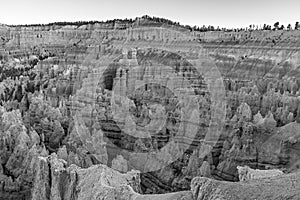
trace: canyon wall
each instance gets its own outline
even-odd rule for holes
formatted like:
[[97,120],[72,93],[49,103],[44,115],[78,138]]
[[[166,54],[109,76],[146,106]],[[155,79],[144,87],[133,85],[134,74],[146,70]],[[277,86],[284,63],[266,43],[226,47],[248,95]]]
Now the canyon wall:
[[[226,181],[238,181],[237,165],[245,165],[260,169],[281,168],[287,173],[294,173],[299,169],[300,75],[300,31],[275,31],[215,32],[198,33],[165,26],[131,26],[127,27],[96,23],[79,26],[63,25],[21,27],[0,26],[1,106],[3,106],[1,121],[1,150],[6,153],[1,156],[1,193],[6,199],[31,198],[39,199],[62,195],[72,199],[71,195],[73,188],[66,189],[66,193],[60,194],[64,189],[51,187],[61,187],[58,178],[53,178],[51,185],[48,180],[43,180],[43,189],[33,182],[37,176],[49,176],[50,171],[47,159],[36,160],[55,152],[59,159],[65,160],[62,166],[64,172],[57,177],[64,177],[68,167],[75,166],[92,171],[98,164],[106,165],[124,173],[131,170],[140,170],[140,188],[138,192],[145,194],[153,194],[184,191],[190,191],[193,178],[200,176]],[[35,165],[45,168],[46,173],[33,170]],[[17,125],[10,124],[8,118],[17,119]],[[14,163],[24,163],[18,168]],[[21,176],[21,171],[26,171],[26,176]],[[83,180],[82,187],[86,184]]]

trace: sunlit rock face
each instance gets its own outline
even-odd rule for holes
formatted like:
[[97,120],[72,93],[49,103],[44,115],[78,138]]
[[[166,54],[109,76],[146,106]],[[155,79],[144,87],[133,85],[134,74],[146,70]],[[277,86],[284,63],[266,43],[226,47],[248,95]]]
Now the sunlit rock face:
[[32,191],[32,199],[36,200],[41,199],[89,199],[97,199],[101,198],[110,199],[122,199],[127,200],[134,199],[165,200],[170,199],[175,200],[190,199],[188,200],[213,199],[221,198],[224,199],[264,199],[269,198],[273,199],[280,198],[286,198],[295,199],[299,198],[299,173],[289,174],[283,174],[279,176],[233,183],[233,182],[218,181],[204,177],[197,177],[192,180],[191,185],[191,190],[184,191],[165,194],[158,194],[144,195],[140,194],[139,181],[139,172],[133,171],[122,174],[104,165],[95,165],[85,169],[72,165],[68,167],[65,166],[65,161],[57,158],[54,153],[50,156],[46,157],[39,157],[37,161],[37,170],[34,187]]
[[222,74],[231,78],[240,78],[248,80],[262,78],[287,78],[291,77],[295,78],[299,77],[299,44],[299,32],[295,30],[296,31],[278,31],[274,32],[270,31],[259,31],[243,32],[227,33],[229,34],[219,33],[218,37],[207,39],[203,38],[208,42],[204,46],[207,48],[210,54],[215,60]]
[[126,196],[129,197],[136,195],[140,192],[140,182],[139,173],[135,171],[131,171],[126,174],[122,174],[116,171],[115,171],[104,165],[95,165],[87,169],[82,169],[74,164],[69,167],[65,167],[67,161],[57,158],[56,154],[52,154],[48,157],[39,157],[37,161],[37,170],[34,182],[34,187],[32,191],[32,200],[53,199],[97,199],[101,198],[108,199],[126,199]]
[[229,182],[213,180],[208,178],[200,177],[193,179],[191,186],[193,195],[194,200],[208,199],[220,199],[229,200],[248,199],[252,200],[259,199],[274,199],[278,198],[289,199],[296,199],[300,197],[298,190],[300,188],[298,180],[299,178],[299,172],[294,174],[284,175],[275,177],[253,180],[245,182]]
[[35,173],[36,161],[39,155],[46,155],[49,153],[39,145],[40,141],[39,135],[33,130],[27,130],[22,120],[21,114],[19,110],[13,110],[15,111],[7,112],[5,111],[1,113],[1,121],[0,144],[1,149],[0,164],[0,183],[1,181],[0,197],[4,199],[29,199],[31,195],[31,191],[33,179]]
[[[106,165],[123,173],[136,169],[140,171],[142,193],[164,193],[184,190],[189,191],[167,197],[174,200],[181,195],[190,195],[191,180],[197,176],[230,181],[238,181],[237,165],[246,165],[256,169],[281,169],[286,172],[292,173],[299,170],[298,137],[300,117],[299,31],[207,32],[203,33],[191,32],[183,28],[164,26],[158,26],[145,21],[135,21],[131,24],[105,23],[88,24],[80,26],[60,25],[25,27],[0,26],[0,81],[0,101],[2,117],[2,129],[1,164],[0,171],[3,175],[5,184],[2,194],[9,199],[28,197],[29,191],[40,191],[38,187],[44,192],[34,192],[35,198],[46,199],[50,198],[51,190],[55,191],[52,197],[71,195],[68,188],[64,194],[58,179],[65,177],[64,172],[53,179],[54,187],[47,178],[41,182],[32,183],[37,176],[46,177],[58,175],[48,167],[49,159],[35,165],[37,156],[46,156],[50,153],[56,153],[58,158],[66,161],[61,161],[57,168],[68,169],[73,166],[95,170],[94,166]],[[37,174],[32,169],[36,167],[46,170]],[[20,175],[24,170],[29,172],[24,177]],[[69,177],[68,181],[72,185],[74,180]],[[90,183],[82,182],[82,188]],[[19,168],[19,162],[25,165]]]

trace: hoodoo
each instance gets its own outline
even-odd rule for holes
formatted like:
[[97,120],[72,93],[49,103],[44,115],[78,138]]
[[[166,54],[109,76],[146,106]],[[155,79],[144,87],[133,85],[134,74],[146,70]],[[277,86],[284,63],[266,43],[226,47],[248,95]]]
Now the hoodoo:
[[[56,199],[76,200],[91,199],[196,199],[300,199],[300,166],[300,30],[226,30],[202,31],[174,23],[169,20],[147,16],[131,20],[113,20],[105,22],[54,23],[46,25],[26,25],[12,26],[0,24],[0,199],[14,200],[21,199],[45,200]],[[276,176],[275,172],[283,172]]]

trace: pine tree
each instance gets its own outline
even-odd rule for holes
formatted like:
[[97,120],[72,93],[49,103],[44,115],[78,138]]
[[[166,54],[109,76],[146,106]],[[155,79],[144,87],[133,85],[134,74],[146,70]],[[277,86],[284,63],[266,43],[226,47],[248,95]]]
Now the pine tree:
[[295,26],[295,30],[298,30],[299,26],[299,22],[296,22]]
[[276,22],[274,25],[275,30],[277,30],[279,27],[279,22]]

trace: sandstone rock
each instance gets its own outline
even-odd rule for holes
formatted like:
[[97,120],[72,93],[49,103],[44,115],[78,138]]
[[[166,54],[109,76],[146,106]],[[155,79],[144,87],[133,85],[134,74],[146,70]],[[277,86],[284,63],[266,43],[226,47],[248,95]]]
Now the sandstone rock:
[[42,157],[40,157],[37,163],[37,168],[36,173],[33,190],[32,191],[32,198],[33,200],[50,199],[51,190],[50,179],[51,175],[48,162],[46,158]]
[[80,169],[79,167],[72,165],[68,168],[66,168],[63,160],[58,159],[56,155],[52,154],[49,158],[40,158],[38,166],[37,174],[32,195],[32,200],[45,199],[97,199],[101,198],[108,199],[126,199],[126,197],[132,197],[138,193],[133,191],[139,191],[139,185],[140,181],[138,173],[134,171],[129,172],[126,174],[122,174],[109,168],[104,165],[96,165],[86,169]]
[[16,111],[8,112],[4,112],[2,115],[2,122],[4,126],[4,130],[5,130],[9,127],[16,124],[20,124],[22,122],[21,115],[20,111],[18,110],[14,110]]
[[[69,139],[69,143],[72,145],[77,146],[81,146],[82,153],[87,152],[94,158],[96,159],[96,162],[100,163],[107,164],[108,160],[108,156],[106,148],[106,143],[104,142],[102,129],[98,129],[100,130],[94,129],[91,133],[89,130],[86,126],[83,119],[81,114],[79,113],[78,112],[75,118],[75,125],[72,131]],[[81,155],[86,159],[90,159],[92,158],[88,155]],[[89,163],[92,164],[92,162]]]
[[254,114],[253,121],[256,125],[257,124],[262,122],[263,120],[263,118],[260,112],[260,110],[255,116]]
[[40,137],[39,136],[35,130],[31,129],[29,132],[29,135],[32,142],[32,145],[39,145],[40,141]]
[[205,177],[209,177],[207,178],[211,177],[211,173],[210,164],[206,161],[204,161],[201,166],[197,174],[199,175],[197,176]]
[[252,114],[250,106],[246,103],[242,103],[237,109],[237,111],[236,111],[238,119],[241,119],[245,121],[250,121],[252,118]]
[[68,161],[68,154],[66,146],[64,144],[64,146],[58,149],[57,154],[57,155],[59,159],[64,159],[62,160]]
[[183,171],[182,169],[183,174],[193,176],[191,177],[195,177],[198,173],[197,172],[198,168],[200,168],[203,161],[204,160],[199,157],[199,150],[194,150],[194,151],[191,155],[188,160],[188,164],[186,168]]
[[299,154],[297,151],[293,151],[294,147],[296,149],[299,144],[299,124],[295,122],[288,124],[280,128],[277,133],[264,142],[259,153],[258,158],[260,162],[262,161],[267,163],[271,163],[273,165],[278,165],[280,164],[286,166],[287,170],[291,165],[291,167],[299,160],[298,158]]
[[128,167],[127,160],[126,160],[121,156],[123,155],[118,155],[117,157],[113,159],[112,163],[112,167],[111,168],[121,172],[126,172],[128,171]]
[[[39,153],[46,156],[49,151],[57,153],[59,158],[67,159],[71,163],[84,167],[100,163],[108,164],[108,157],[102,135],[107,134],[110,140],[131,150],[134,142],[120,136],[120,128],[113,124],[113,112],[108,108],[111,98],[108,91],[100,101],[101,108],[98,116],[93,114],[96,91],[99,84],[108,90],[114,85],[112,80],[120,70],[110,67],[110,63],[121,54],[121,50],[124,46],[151,47],[149,51],[132,50],[131,55],[124,52],[121,65],[129,64],[132,68],[139,64],[143,65],[138,75],[139,79],[144,75],[146,81],[152,80],[150,76],[161,73],[162,79],[159,83],[174,89],[192,82],[193,90],[199,91],[198,77],[193,81],[190,72],[194,59],[199,59],[196,54],[203,56],[209,55],[226,81],[228,108],[227,119],[233,119],[224,130],[219,142],[224,144],[215,147],[208,161],[212,169],[216,164],[219,178],[235,180],[237,172],[233,170],[236,165],[246,163],[263,168],[266,162],[277,167],[283,165],[290,169],[300,155],[294,150],[299,148],[298,137],[289,123],[300,120],[299,93],[299,83],[295,80],[299,79],[299,39],[294,31],[275,31],[268,33],[261,31],[251,31],[251,40],[246,39],[250,36],[241,32],[211,32],[192,34],[177,25],[170,27],[154,20],[141,18],[133,23],[124,23],[119,22],[88,24],[80,26],[65,26],[61,25],[28,27],[17,27],[1,26],[2,47],[5,52],[0,49],[1,63],[7,70],[1,71],[0,79],[10,79],[0,91],[0,103],[7,109],[21,108],[21,115],[27,120],[26,127],[30,130],[29,139],[21,128],[10,128],[12,124],[18,124],[16,120],[20,116],[4,116],[2,139],[6,141],[1,147],[1,164],[5,165],[10,159],[8,167],[16,174],[21,173],[14,164],[22,160],[31,160],[26,152],[32,149],[31,145],[36,145]],[[193,148],[199,144],[198,137],[204,137],[196,125],[188,127],[188,134],[178,138],[180,147],[164,151],[160,159],[138,156],[128,159],[137,166],[153,168],[165,165],[178,155],[182,154],[181,150],[196,133],[197,137],[192,144]],[[185,126],[175,127],[182,114],[176,110],[171,112],[173,127],[168,121],[168,127],[159,133],[157,149],[161,148],[176,132],[185,133]],[[159,118],[165,119],[167,109],[158,105],[151,105],[151,113],[144,109],[141,124],[145,125],[150,120],[149,130],[161,125]],[[212,106],[210,101],[201,103],[199,99],[199,106],[203,108],[199,113],[187,110],[188,116],[194,118],[191,122],[200,121],[201,126],[210,127]],[[174,165],[165,170],[161,170],[159,176],[149,177],[155,188],[171,186],[160,186],[165,174],[168,180],[177,177]],[[79,110],[84,120],[79,123],[79,134],[74,134],[67,118]],[[116,88],[123,94],[131,91],[132,83],[129,78],[118,76],[120,85]],[[201,164],[192,156],[187,167],[190,174],[194,174]],[[27,69],[23,66],[23,61],[31,66],[37,65],[31,75],[26,70],[21,73],[20,69]],[[110,78],[100,77],[104,65],[109,67]],[[137,150],[146,151],[153,149],[139,143]],[[186,80],[169,76],[172,70],[178,75],[187,77]],[[254,113],[262,113],[254,118],[254,126],[248,124]],[[128,118],[127,125],[129,131],[132,127],[134,120]],[[282,38],[279,43],[271,47],[272,39]],[[19,84],[24,78],[29,78],[34,82]],[[97,120],[101,128],[93,128],[92,124]],[[12,188],[13,181],[7,178],[8,184],[7,188]],[[64,93],[73,94],[76,98],[69,97],[64,97]],[[227,133],[237,129],[236,137]],[[128,73],[123,69],[124,74],[129,76],[137,74]],[[39,97],[32,98],[34,91]],[[31,131],[31,127],[37,132],[38,136]],[[282,137],[287,130],[288,137]],[[59,149],[65,143],[67,147]],[[173,194],[168,199],[176,198]],[[54,59],[46,59],[55,55]],[[217,115],[223,114],[221,109]],[[237,41],[231,41],[233,36]],[[29,85],[24,88],[19,85]],[[201,42],[194,42],[200,38]],[[67,104],[62,103],[63,98]],[[7,113],[3,115],[16,115]],[[226,45],[221,44],[221,39]],[[60,77],[60,72],[65,74]],[[182,120],[187,120],[186,115]],[[226,138],[227,144],[222,137]],[[217,87],[212,89],[218,91]],[[138,198],[149,198],[143,196]]]
[[0,134],[1,157],[0,155],[1,165],[5,168],[2,168],[0,177],[3,185],[0,196],[9,199],[19,198],[20,199],[27,199],[29,198],[32,185],[35,174],[36,161],[41,152],[41,149],[39,145],[39,136],[35,133],[27,130],[23,123],[20,112],[17,109],[16,111],[6,112],[4,111],[1,122],[2,126],[6,131]]
[[268,113],[265,117],[264,119],[257,123],[258,127],[262,129],[263,131],[264,132],[269,133],[273,133],[275,130],[277,123],[274,118],[273,114],[270,112],[268,112]]
[[288,198],[295,199],[299,198],[300,195],[298,191],[300,187],[299,182],[295,181],[299,178],[299,172],[294,174],[290,174],[278,177],[267,178],[258,180],[253,180],[246,183],[242,182],[232,183],[234,182],[228,182],[218,181],[211,179],[202,177],[198,177],[192,180],[192,184],[191,186],[194,199],[198,200],[203,199],[207,200],[218,199],[230,200],[249,199],[249,200],[254,199],[258,200],[269,199],[274,199],[279,198],[286,199]]
[[249,168],[251,167],[245,166],[237,166],[238,171],[239,175],[239,180],[242,181],[246,181],[254,179],[259,179],[266,178],[283,175],[283,173],[282,171],[277,169],[261,170],[255,169],[256,170]]

